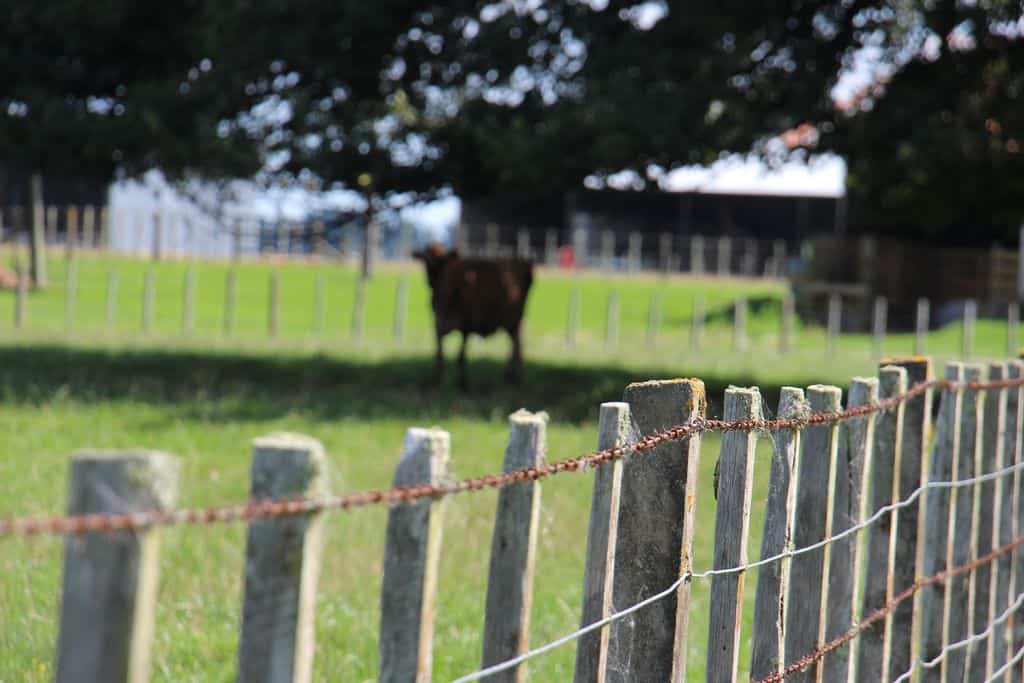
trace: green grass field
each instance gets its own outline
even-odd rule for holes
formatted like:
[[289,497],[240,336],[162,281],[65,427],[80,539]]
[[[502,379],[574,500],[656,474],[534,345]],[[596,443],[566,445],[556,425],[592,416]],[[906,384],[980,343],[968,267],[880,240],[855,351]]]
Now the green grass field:
[[[618,400],[628,382],[658,377],[698,376],[707,382],[711,415],[720,415],[721,394],[729,384],[760,385],[772,411],[782,384],[846,383],[852,375],[873,373],[876,363],[863,336],[844,337],[835,356],[826,359],[821,330],[801,329],[793,353],[776,352],[777,307],[768,306],[750,319],[750,352],[733,353],[729,319],[711,317],[700,352],[689,351],[689,316],[695,294],[704,296],[709,313],[724,311],[737,294],[778,300],[783,287],[771,282],[572,276],[543,271],[531,296],[526,323],[526,379],[521,387],[505,387],[500,378],[508,344],[502,338],[473,343],[469,393],[427,385],[433,348],[423,273],[407,267],[384,267],[367,289],[365,334],[355,341],[350,334],[355,272],[340,266],[244,264],[238,268],[239,293],[235,336],[224,338],[221,320],[227,264],[195,264],[197,290],[194,333],[181,333],[185,263],[158,263],[154,328],[141,332],[141,288],[147,263],[90,255],[78,259],[74,324],[65,328],[65,263],[51,260],[51,287],[30,296],[26,329],[0,325],[0,424],[8,448],[0,463],[0,515],[56,514],[64,511],[68,455],[77,448],[149,447],[175,452],[183,461],[180,507],[241,502],[246,498],[251,439],[279,429],[307,433],[322,440],[329,455],[332,490],[339,493],[388,486],[407,427],[439,425],[452,433],[452,468],[458,478],[500,470],[510,413],[521,407],[549,412],[549,459],[562,459],[595,449],[598,408],[601,401]],[[240,611],[244,525],[164,529],[153,672],[155,681],[232,681]],[[367,681],[376,679],[379,586],[386,509],[367,509],[327,515],[327,546],[317,605],[316,681]],[[434,652],[434,680],[449,680],[478,667],[495,492],[452,497],[446,513]],[[59,604],[61,544],[60,538],[0,539],[0,682],[51,680]],[[592,472],[545,479],[530,642],[540,645],[578,626]],[[704,439],[698,507],[696,566],[710,566],[714,519],[711,475],[720,441]],[[689,659],[692,680],[703,679],[708,585],[697,581],[693,606]],[[575,648],[570,645],[537,660],[529,667],[534,681],[563,681],[571,676]],[[760,441],[750,554],[757,555],[770,441]],[[269,272],[276,266],[281,273],[282,313],[279,339],[266,339]],[[407,335],[401,342],[392,339],[393,295],[401,277],[410,281]],[[605,302],[612,287],[622,292],[622,316],[617,348],[604,347]],[[1005,347],[1005,327],[980,320],[975,348],[979,357],[1000,355]],[[576,350],[565,347],[565,311],[573,286],[582,292],[582,325]],[[659,289],[665,308],[655,348],[646,346],[647,303]],[[324,332],[313,333],[314,281],[319,270],[328,282]],[[120,273],[116,325],[106,327],[106,281],[111,267]],[[933,334],[928,345],[945,358],[959,347],[959,330],[952,327]],[[13,294],[0,293],[0,320],[13,320]],[[908,352],[909,336],[891,336],[886,351]],[[757,574],[746,583],[748,630]],[[747,637],[740,662],[749,661]]]

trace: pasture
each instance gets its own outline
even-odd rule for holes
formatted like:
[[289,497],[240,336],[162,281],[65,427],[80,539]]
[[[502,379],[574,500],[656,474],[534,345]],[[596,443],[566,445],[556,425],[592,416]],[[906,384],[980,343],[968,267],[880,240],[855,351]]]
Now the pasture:
[[[834,356],[826,359],[821,329],[801,329],[789,355],[776,352],[781,283],[766,281],[581,275],[541,271],[526,316],[526,380],[521,387],[505,387],[499,379],[508,344],[501,338],[471,345],[469,393],[426,385],[433,345],[425,280],[419,267],[384,266],[367,287],[362,335],[352,338],[355,270],[331,264],[149,263],[86,253],[77,259],[73,317],[67,322],[67,262],[52,258],[48,290],[30,294],[24,330],[0,324],[0,424],[8,445],[0,464],[0,516],[62,513],[67,483],[67,455],[75,449],[143,446],[167,450],[183,458],[180,507],[244,501],[247,493],[251,438],[284,429],[320,438],[328,454],[333,493],[389,486],[406,427],[440,425],[452,433],[452,469],[459,478],[499,471],[507,435],[506,415],[521,407],[549,412],[549,459],[561,459],[595,449],[598,405],[618,398],[629,381],[672,376],[698,376],[707,382],[711,416],[719,416],[722,393],[728,384],[760,385],[773,412],[782,384],[839,383],[876,369],[866,335],[844,335]],[[231,680],[235,671],[244,539],[243,524],[164,529],[152,680],[169,681]],[[372,681],[376,675],[379,589],[386,509],[378,508],[328,514],[326,548],[317,606],[316,680]],[[490,538],[496,494],[491,490],[450,499],[441,562],[434,661],[435,680],[447,680],[478,668]],[[0,681],[50,680],[59,604],[61,538],[4,539],[0,558]],[[578,627],[592,473],[562,475],[545,481],[530,642],[544,643]],[[710,567],[714,512],[710,483],[720,439],[704,439],[694,565]],[[748,352],[733,352],[729,308],[737,294],[769,303],[750,315]],[[530,665],[533,680],[568,680],[575,650],[570,644]],[[1007,341],[1003,322],[978,321],[975,356],[1002,356]],[[757,549],[770,445],[763,439],[758,450],[751,549]],[[700,352],[689,350],[689,321],[695,296],[703,296],[709,319]],[[613,288],[621,293],[621,319],[615,348],[605,345],[606,301]],[[929,350],[939,362],[959,349],[959,329],[951,326],[930,336]],[[394,339],[394,295],[402,277],[409,279],[408,316],[402,340]],[[225,285],[230,268],[237,268],[237,296],[233,335],[223,334]],[[280,272],[280,317],[277,337],[268,339],[269,280],[272,270]],[[703,679],[705,624],[692,620],[691,678]],[[566,312],[573,287],[581,293],[580,329],[575,349],[566,344]],[[663,314],[655,346],[646,344],[647,306],[654,291],[661,291]],[[144,273],[152,266],[155,274],[153,325],[142,331]],[[195,269],[195,305],[191,331],[183,331],[186,269]],[[117,308],[112,325],[107,324],[107,282],[112,268],[118,272]],[[324,276],[323,325],[316,325],[316,278]],[[13,321],[14,294],[0,294],[0,320]],[[910,335],[891,335],[885,351],[909,352]],[[707,585],[694,585],[695,616],[707,597]],[[756,575],[749,576],[746,597],[752,602]],[[749,661],[746,639],[740,662]]]

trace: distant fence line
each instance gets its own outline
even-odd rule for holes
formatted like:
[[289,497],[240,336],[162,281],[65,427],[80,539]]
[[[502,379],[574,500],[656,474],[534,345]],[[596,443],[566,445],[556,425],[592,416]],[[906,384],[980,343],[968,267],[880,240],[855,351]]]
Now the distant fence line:
[[[737,680],[743,631],[753,642],[749,673],[760,683],[794,680],[864,681],[1020,679],[1024,651],[1024,362],[947,363],[942,379],[933,378],[929,358],[886,358],[874,377],[852,379],[844,409],[839,386],[784,387],[775,419],[766,420],[758,388],[727,388],[722,420],[708,419],[701,380],[652,381],[628,385],[620,402],[601,404],[597,452],[546,464],[546,414],[520,411],[512,415],[503,473],[449,483],[450,436],[443,429],[409,429],[391,489],[330,497],[322,445],[308,436],[276,434],[254,441],[250,505],[175,513],[178,460],[153,451],[79,453],[72,459],[68,517],[0,522],[0,534],[67,533],[56,680],[146,680],[152,633],[160,523],[248,520],[238,671],[243,680],[309,681],[313,672],[315,583],[323,547],[322,511],[351,504],[389,504],[380,606],[379,681],[430,680],[439,557],[446,495],[494,486],[499,488],[485,610],[481,669],[458,680],[523,680],[528,659],[578,640],[574,680],[580,683],[620,676],[627,680],[686,680],[689,619],[695,609],[708,609],[707,681]],[[586,556],[580,629],[538,648],[528,647],[542,477],[596,466]],[[751,562],[748,544],[756,436],[770,432],[770,468],[759,560]],[[714,566],[696,569],[692,562],[697,498],[708,495],[715,497]],[[699,486],[700,435],[723,433],[712,491]],[[758,570],[752,626],[744,629],[744,576]],[[707,607],[690,604],[691,585],[710,581]],[[934,394],[940,395],[938,418],[932,428]]]

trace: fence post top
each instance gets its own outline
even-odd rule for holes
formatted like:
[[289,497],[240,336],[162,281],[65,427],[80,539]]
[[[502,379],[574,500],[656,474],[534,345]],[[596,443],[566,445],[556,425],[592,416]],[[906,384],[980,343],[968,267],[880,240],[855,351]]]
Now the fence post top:
[[84,476],[93,476],[107,484],[110,512],[116,512],[120,501],[119,491],[123,485],[134,491],[144,491],[149,500],[147,504],[160,510],[170,510],[175,506],[180,469],[180,458],[167,452],[139,449],[115,450],[96,450],[82,449],[71,454],[72,469],[81,471]]
[[703,380],[695,378],[677,378],[666,380],[651,380],[627,384],[623,397],[634,400],[627,400],[628,403],[641,405],[649,401],[664,401],[664,389],[677,389],[683,396],[683,407],[687,412],[703,414],[706,408],[706,392]]
[[275,498],[326,494],[328,487],[326,473],[327,465],[324,449],[319,440],[305,435],[286,432],[277,432],[254,439],[252,443],[254,452],[251,470],[252,492]]
[[270,450],[287,451],[309,451],[323,454],[323,447],[320,441],[307,435],[289,432],[273,432],[273,433],[253,439],[252,444],[254,448]]
[[522,408],[513,413],[508,416],[510,425],[514,427],[518,425],[547,424],[549,420],[549,415],[544,411],[532,412]]
[[403,459],[413,457],[422,452],[441,455],[445,463],[447,463],[450,444],[450,434],[445,430],[435,427],[428,428],[412,427],[407,430],[403,445]]

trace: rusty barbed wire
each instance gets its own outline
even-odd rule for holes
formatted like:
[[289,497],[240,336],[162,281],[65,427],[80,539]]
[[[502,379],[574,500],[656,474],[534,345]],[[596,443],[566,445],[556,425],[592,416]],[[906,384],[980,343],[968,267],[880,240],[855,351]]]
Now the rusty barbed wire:
[[1024,386],[1024,377],[1002,380],[963,382],[935,379],[919,383],[904,392],[874,403],[830,412],[820,412],[794,418],[725,420],[694,417],[684,424],[676,425],[627,443],[567,459],[512,471],[438,484],[424,484],[366,491],[314,499],[255,501],[249,503],[167,511],[39,517],[11,517],[0,519],[0,537],[142,530],[154,526],[198,525],[292,516],[335,510],[342,511],[379,504],[398,505],[490,488],[498,489],[521,482],[534,481],[565,472],[573,472],[603,465],[630,455],[640,455],[661,445],[704,433],[738,431],[778,431],[839,422],[886,410],[937,388],[947,390],[981,390]]

